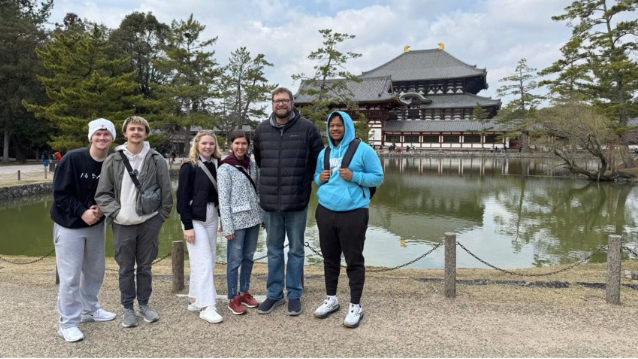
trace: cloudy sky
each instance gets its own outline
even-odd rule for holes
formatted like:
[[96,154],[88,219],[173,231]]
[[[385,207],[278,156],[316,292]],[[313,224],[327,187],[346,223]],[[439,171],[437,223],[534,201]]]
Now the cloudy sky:
[[526,58],[530,66],[541,70],[560,57],[559,49],[570,37],[570,30],[565,23],[552,21],[550,16],[560,14],[572,0],[363,0],[311,0],[303,1],[281,0],[100,0],[56,0],[50,21],[59,23],[67,12],[74,12],[81,17],[116,28],[124,17],[133,11],[152,12],[159,20],[169,24],[174,19],[186,19],[192,12],[197,20],[206,25],[205,38],[219,37],[214,49],[218,63],[226,64],[231,51],[245,45],[252,55],[262,52],[275,67],[266,72],[270,81],[291,88],[294,93],[300,84],[291,80],[291,75],[303,72],[310,74],[314,63],[307,59],[308,54],[321,46],[322,40],[319,29],[330,28],[335,31],[355,35],[355,39],[344,42],[339,49],[363,54],[361,58],[349,62],[348,70],[355,74],[372,69],[400,55],[405,45],[409,45],[411,50],[436,48],[439,42],[445,43],[445,50],[465,62],[488,70],[489,89],[479,95],[496,97],[499,79],[512,73],[519,59]]

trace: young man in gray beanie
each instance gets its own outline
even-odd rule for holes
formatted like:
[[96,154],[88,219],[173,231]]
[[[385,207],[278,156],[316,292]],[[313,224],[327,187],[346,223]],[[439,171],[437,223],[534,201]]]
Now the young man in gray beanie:
[[54,240],[56,255],[56,262],[60,280],[57,306],[59,314],[58,334],[68,342],[83,340],[84,336],[77,326],[81,322],[109,321],[115,319],[115,314],[101,309],[97,296],[103,282],[105,267],[105,228],[104,216],[96,204],[94,198],[97,186],[101,173],[102,163],[107,157],[110,146],[116,135],[113,123],[105,119],[101,118],[89,122],[88,138],[91,145],[87,148],[81,148],[70,151],[61,160],[53,181],[53,204],[49,213],[54,223]]

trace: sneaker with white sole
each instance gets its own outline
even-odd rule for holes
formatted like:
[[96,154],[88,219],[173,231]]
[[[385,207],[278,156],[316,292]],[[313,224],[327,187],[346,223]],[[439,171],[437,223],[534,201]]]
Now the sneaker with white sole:
[[132,327],[136,327],[138,324],[138,320],[133,309],[126,309],[125,307],[121,325],[126,328]]
[[315,310],[314,316],[318,318],[323,319],[327,318],[331,314],[339,310],[340,306],[336,297],[327,296],[322,305]]
[[350,328],[354,328],[358,327],[360,322],[364,315],[364,312],[359,304],[354,304],[350,303],[348,313],[343,323],[344,326]]
[[219,323],[223,321],[223,317],[217,313],[216,308],[217,307],[212,306],[208,306],[207,308],[201,311],[199,315],[201,319],[202,319],[211,323]]
[[94,312],[90,313],[91,312],[82,313],[80,322],[104,322],[113,320],[116,318],[116,314],[111,312],[106,311],[102,309],[98,309]]
[[58,334],[66,340],[64,341],[71,342],[76,342],[82,340],[84,337],[83,333],[80,331],[78,327],[73,327],[69,328],[58,328]]
[[157,312],[150,309],[148,305],[141,305],[140,304],[138,314],[143,318],[145,322],[150,323],[151,323],[155,322],[159,320],[159,316]]
[[190,302],[191,297],[187,297],[187,303],[188,303],[187,307],[188,311],[199,312],[202,310],[200,307],[195,304]]

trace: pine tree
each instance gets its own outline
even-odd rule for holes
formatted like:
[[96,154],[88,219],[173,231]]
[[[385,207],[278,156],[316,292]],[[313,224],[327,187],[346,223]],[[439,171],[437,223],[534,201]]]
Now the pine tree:
[[86,135],[89,122],[95,118],[104,117],[116,123],[122,123],[125,118],[135,113],[135,107],[143,103],[143,96],[134,94],[137,85],[134,72],[121,74],[120,68],[127,62],[127,58],[110,59],[104,56],[109,46],[103,33],[96,25],[90,33],[57,31],[43,49],[36,52],[49,74],[37,77],[46,89],[48,100],[46,104],[36,104],[23,101],[24,106],[38,117],[47,119],[58,129],[58,133],[49,144],[57,150],[67,150],[86,145]]
[[334,32],[330,29],[319,30],[324,39],[322,47],[310,53],[308,59],[319,62],[314,66],[315,72],[312,77],[307,77],[303,73],[292,75],[293,80],[304,80],[304,87],[298,92],[312,96],[311,106],[304,108],[304,116],[316,124],[320,121],[325,121],[331,105],[340,104],[345,104],[348,110],[355,113],[359,112],[357,104],[353,99],[353,95],[347,88],[347,81],[361,82],[359,78],[345,69],[348,60],[361,57],[361,54],[350,52],[343,53],[337,49],[338,45],[347,40],[355,38],[355,35]]
[[267,115],[265,106],[260,105],[270,100],[270,94],[278,85],[270,85],[265,77],[264,70],[266,66],[273,67],[272,63],[268,62],[262,53],[252,58],[246,47],[241,47],[231,53],[228,65],[224,67],[224,73],[222,77],[224,106],[221,117],[221,121],[226,134],[233,129],[240,128],[244,125],[264,119]]
[[45,95],[38,82],[36,76],[42,70],[34,50],[46,40],[46,32],[44,27],[49,16],[52,5],[52,0],[48,0],[39,5],[35,1],[21,0],[0,0],[0,130],[3,135],[1,139],[3,144],[3,161],[8,163],[10,143],[11,142],[16,151],[17,160],[25,160],[28,151],[45,147],[48,139],[49,127],[41,120],[37,119],[23,107],[21,101],[26,98],[32,101],[43,99]]

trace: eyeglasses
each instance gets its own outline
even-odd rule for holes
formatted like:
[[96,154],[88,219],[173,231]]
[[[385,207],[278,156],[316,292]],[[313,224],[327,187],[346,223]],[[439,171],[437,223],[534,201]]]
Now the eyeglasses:
[[289,99],[280,99],[276,100],[271,101],[275,104],[287,104],[291,102],[291,100]]

